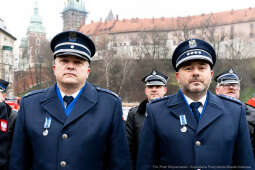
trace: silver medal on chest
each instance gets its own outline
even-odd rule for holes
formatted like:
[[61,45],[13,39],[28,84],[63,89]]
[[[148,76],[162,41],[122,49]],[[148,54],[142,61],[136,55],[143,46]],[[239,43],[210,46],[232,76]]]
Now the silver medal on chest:
[[42,134],[44,135],[42,136],[47,136],[48,134],[48,129],[50,128],[51,122],[51,118],[50,117],[46,117],[44,125],[44,130]]
[[48,134],[48,130],[46,128],[43,132],[43,136],[47,136]]
[[187,132],[187,128],[188,127],[184,126],[179,130],[183,133]]

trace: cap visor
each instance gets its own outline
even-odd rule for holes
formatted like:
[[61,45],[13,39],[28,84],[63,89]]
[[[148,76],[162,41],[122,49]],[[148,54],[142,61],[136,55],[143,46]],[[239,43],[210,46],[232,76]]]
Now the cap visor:
[[76,53],[70,52],[66,52],[64,53],[60,53],[55,55],[55,57],[59,57],[63,56],[67,57],[65,56],[75,56],[85,60],[90,61],[88,58],[82,55]]
[[151,82],[147,82],[146,85],[147,86],[165,86],[165,84],[163,82],[159,81],[149,81]]
[[239,84],[241,82],[234,80],[226,80],[220,83],[221,85],[232,84]]

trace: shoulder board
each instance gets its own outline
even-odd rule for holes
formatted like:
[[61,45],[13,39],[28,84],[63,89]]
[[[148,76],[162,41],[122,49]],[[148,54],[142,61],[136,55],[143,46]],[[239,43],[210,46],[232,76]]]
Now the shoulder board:
[[41,90],[35,90],[27,93],[23,96],[26,97],[31,96],[36,94],[41,93],[45,90],[43,89],[39,89]]
[[114,96],[120,98],[118,95],[110,90],[98,87],[95,88],[99,91],[105,92]]
[[233,97],[224,95],[217,95],[221,98],[224,99],[235,102],[236,103],[241,104],[243,103],[239,100]]
[[165,96],[163,97],[157,98],[150,101],[149,103],[155,103],[160,101],[165,100],[169,98],[169,96]]

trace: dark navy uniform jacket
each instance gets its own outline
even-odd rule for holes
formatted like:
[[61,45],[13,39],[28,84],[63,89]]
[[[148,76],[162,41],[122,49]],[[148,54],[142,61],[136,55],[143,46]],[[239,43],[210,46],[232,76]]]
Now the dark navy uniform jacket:
[[[253,158],[247,123],[245,116],[245,106],[239,101],[235,101],[222,96],[220,97],[208,92],[208,98],[207,105],[198,125],[195,119],[184,100],[180,92],[176,94],[154,101],[147,105],[147,109],[148,115],[141,133],[139,146],[138,157],[137,170],[168,169],[210,169],[224,170],[233,168],[236,169],[249,170],[254,169],[254,158]],[[187,122],[186,131],[181,132],[180,115],[185,115]]]
[[[14,141],[11,150],[10,170],[129,170],[129,154],[127,140],[125,135],[124,124],[122,118],[122,113],[121,100],[111,92],[104,89],[96,88],[87,82],[84,91],[79,97],[69,117],[67,117],[56,93],[55,86],[26,95],[21,101],[20,109],[14,134]],[[43,136],[44,126],[46,117],[51,117],[51,123],[48,131],[48,135]]]

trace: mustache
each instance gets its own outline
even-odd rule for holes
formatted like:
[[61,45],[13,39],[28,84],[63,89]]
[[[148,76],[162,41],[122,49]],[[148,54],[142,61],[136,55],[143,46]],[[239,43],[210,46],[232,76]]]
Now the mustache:
[[198,78],[194,77],[188,82],[204,82]]

